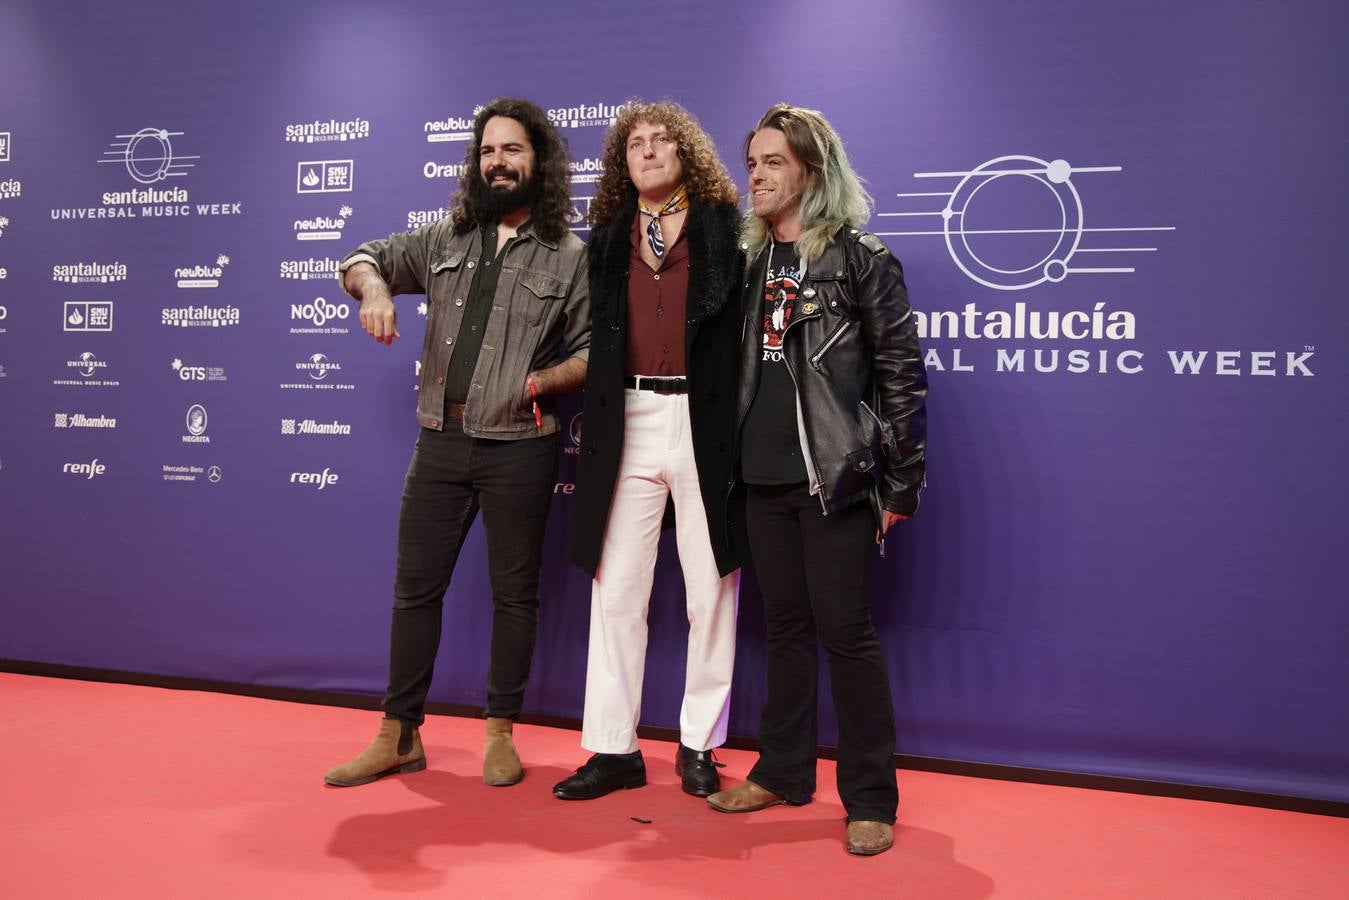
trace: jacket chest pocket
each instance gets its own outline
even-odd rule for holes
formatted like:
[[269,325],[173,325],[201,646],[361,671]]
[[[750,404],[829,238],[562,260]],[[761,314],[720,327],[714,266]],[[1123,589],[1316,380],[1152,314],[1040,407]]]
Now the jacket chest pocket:
[[434,260],[430,268],[430,278],[428,282],[427,301],[433,307],[438,307],[450,302],[462,307],[467,297],[467,285],[461,285],[462,274],[464,270],[463,264],[465,257],[462,252],[454,252],[442,256]]
[[518,277],[519,289],[516,290],[511,307],[512,315],[531,326],[537,326],[548,315],[554,304],[563,300],[570,285],[567,281],[548,273],[527,270],[520,272]]

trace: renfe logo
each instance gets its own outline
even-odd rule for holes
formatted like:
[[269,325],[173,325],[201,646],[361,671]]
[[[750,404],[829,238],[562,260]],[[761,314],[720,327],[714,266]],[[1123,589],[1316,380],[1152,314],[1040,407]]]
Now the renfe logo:
[[290,484],[315,485],[320,492],[328,486],[335,484],[340,479],[338,474],[326,467],[322,472],[308,473],[294,472],[290,474]]
[[62,468],[63,473],[85,476],[86,480],[91,480],[96,476],[102,476],[106,471],[106,466],[96,458],[88,463],[65,463]]

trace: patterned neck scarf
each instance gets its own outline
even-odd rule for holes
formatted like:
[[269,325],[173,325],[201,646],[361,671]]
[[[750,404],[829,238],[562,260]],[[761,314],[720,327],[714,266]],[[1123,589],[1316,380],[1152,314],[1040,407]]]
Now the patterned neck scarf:
[[660,225],[660,219],[665,216],[676,214],[688,208],[689,202],[686,188],[682,183],[659,209],[648,207],[639,197],[639,208],[642,213],[652,218],[646,230],[649,246],[657,259],[663,259],[666,251]]

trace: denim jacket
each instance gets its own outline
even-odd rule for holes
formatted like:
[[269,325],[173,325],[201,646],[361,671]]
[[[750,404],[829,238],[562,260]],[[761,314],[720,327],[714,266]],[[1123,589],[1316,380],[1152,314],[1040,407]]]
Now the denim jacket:
[[[570,232],[558,242],[548,242],[527,228],[506,253],[465,405],[463,431],[470,436],[512,440],[557,432],[556,415],[546,410],[540,430],[530,408],[520,406],[529,372],[554,366],[568,356],[588,357],[590,318],[585,246]],[[350,266],[363,261],[375,266],[393,294],[425,293],[427,305],[427,323],[421,363],[417,416],[421,426],[439,431],[444,427],[445,377],[482,247],[481,234],[477,229],[455,236],[448,218],[409,231],[361,244],[340,262],[339,280]]]

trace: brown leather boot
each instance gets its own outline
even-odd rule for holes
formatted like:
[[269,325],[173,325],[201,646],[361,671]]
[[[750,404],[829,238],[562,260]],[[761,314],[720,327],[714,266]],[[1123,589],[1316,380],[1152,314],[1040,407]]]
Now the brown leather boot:
[[879,854],[889,849],[893,844],[893,827],[885,823],[873,821],[850,821],[847,826],[845,846],[850,854],[867,856]]
[[382,722],[376,738],[356,759],[332,769],[324,776],[325,782],[334,786],[345,787],[366,784],[388,775],[421,771],[427,767],[418,727],[387,717]]
[[483,779],[486,784],[492,786],[508,786],[518,783],[523,777],[523,769],[513,742],[513,721],[507,718],[489,717],[486,721],[486,735],[484,752]]
[[787,803],[786,798],[748,780],[733,788],[713,794],[707,798],[708,805],[721,812],[733,813],[752,812]]

